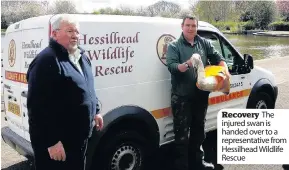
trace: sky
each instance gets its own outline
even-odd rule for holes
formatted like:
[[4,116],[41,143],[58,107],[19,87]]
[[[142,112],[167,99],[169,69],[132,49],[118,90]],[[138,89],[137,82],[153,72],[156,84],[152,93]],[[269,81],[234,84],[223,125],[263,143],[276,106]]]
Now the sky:
[[[141,6],[149,6],[161,0],[71,0],[74,1],[77,7],[77,9],[81,11],[82,12],[91,12],[95,9],[97,9],[107,7],[117,8],[118,7],[121,5],[129,6],[133,8],[137,8]],[[172,2],[177,3],[182,6],[180,7],[187,8],[188,8],[190,0],[165,0]]]

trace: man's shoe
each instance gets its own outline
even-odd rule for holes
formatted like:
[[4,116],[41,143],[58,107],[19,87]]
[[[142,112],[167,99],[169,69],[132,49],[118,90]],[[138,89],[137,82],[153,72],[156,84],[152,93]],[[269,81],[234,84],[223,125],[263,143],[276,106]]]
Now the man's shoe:
[[203,163],[196,163],[190,164],[190,166],[189,170],[214,170],[215,168],[214,164],[203,161],[201,162]]
[[215,168],[214,164],[203,161],[202,162],[201,169],[204,170],[214,170]]

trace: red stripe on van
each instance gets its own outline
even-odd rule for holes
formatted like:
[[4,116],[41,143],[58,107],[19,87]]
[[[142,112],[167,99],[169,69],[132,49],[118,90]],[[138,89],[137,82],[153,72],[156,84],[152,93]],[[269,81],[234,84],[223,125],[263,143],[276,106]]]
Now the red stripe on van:
[[[209,98],[208,103],[209,106],[222,103],[229,101],[230,101],[244,97],[246,97],[250,95],[251,89],[246,89],[244,90],[233,92],[228,95],[223,95],[212,97]],[[155,119],[159,119],[170,116],[172,115],[172,111],[170,107],[166,107],[168,108],[164,108],[151,111],[151,112]]]
[[[233,92],[228,95],[222,95],[209,98],[208,104],[211,105],[219,104],[225,102],[240,98],[245,97],[250,95],[251,89],[246,89],[244,90]],[[5,78],[8,80],[27,84],[26,78],[26,74],[24,73],[17,72],[5,71]],[[152,115],[156,118],[154,119],[159,119],[170,116],[172,115],[172,111],[170,107],[165,108],[158,109],[151,111]]]
[[26,74],[24,73],[17,72],[5,71],[5,79],[10,80],[16,82],[24,83],[27,84],[26,78]]

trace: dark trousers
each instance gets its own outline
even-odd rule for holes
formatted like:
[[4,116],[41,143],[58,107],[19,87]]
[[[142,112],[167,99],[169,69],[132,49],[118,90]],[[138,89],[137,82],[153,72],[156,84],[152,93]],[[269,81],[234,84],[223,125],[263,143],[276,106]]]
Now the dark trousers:
[[182,97],[172,94],[171,103],[174,120],[175,146],[176,144],[175,151],[175,169],[186,170],[190,169],[194,169],[198,166],[201,166],[204,158],[204,152],[202,146],[204,140],[206,136],[205,131],[205,121],[208,104],[208,99],[209,93],[198,90],[198,93],[192,98]]
[[289,164],[286,164],[282,165],[283,169],[285,170],[289,170]]
[[34,144],[32,147],[34,151],[34,156],[35,169],[38,170],[85,170],[86,154],[86,152],[88,140],[85,140],[81,146],[77,146],[71,147],[73,146],[65,147],[64,145],[64,147],[66,154],[66,161],[56,161],[50,158],[47,148]]

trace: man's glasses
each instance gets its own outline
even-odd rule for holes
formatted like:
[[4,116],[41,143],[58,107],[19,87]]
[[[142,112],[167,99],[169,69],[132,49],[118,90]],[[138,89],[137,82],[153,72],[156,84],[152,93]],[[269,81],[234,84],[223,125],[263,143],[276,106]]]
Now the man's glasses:
[[[79,35],[80,33],[76,30],[72,30],[68,29],[70,30],[64,30],[67,34],[72,35],[74,34]],[[61,29],[56,29],[59,30],[63,30]]]

